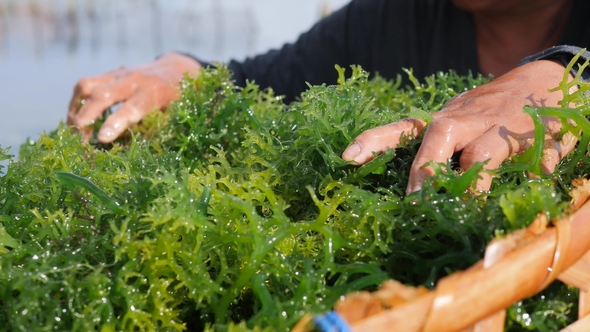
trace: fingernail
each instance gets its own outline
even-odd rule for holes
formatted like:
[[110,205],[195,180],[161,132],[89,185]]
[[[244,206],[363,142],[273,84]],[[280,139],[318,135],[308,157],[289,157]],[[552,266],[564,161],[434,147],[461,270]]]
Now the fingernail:
[[362,150],[359,144],[355,142],[354,142],[346,148],[342,155],[342,158],[346,161],[353,161],[355,157],[356,157],[360,154]]
[[98,134],[98,137],[99,141],[112,141],[116,133],[115,134],[115,129],[112,127],[107,125],[103,125]]
[[406,194],[408,195],[412,193],[420,190],[421,189],[421,185],[417,184],[412,185],[408,184],[408,186],[406,190]]

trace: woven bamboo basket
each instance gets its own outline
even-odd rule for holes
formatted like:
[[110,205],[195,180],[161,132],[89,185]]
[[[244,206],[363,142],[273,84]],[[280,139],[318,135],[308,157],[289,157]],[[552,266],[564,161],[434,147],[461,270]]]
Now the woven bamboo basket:
[[566,332],[590,332],[590,210],[590,181],[578,180],[572,194],[569,215],[559,220],[548,221],[543,213],[528,227],[488,243],[483,259],[465,271],[458,272],[441,279],[433,290],[405,286],[393,280],[386,282],[375,292],[359,292],[349,294],[337,303],[333,312],[319,316],[305,315],[294,328],[295,332],[309,331],[313,329],[337,331],[369,331],[440,332],[449,331],[496,332],[503,331],[507,307],[516,302],[536,294],[545,288],[556,279],[580,289],[578,320],[561,331]]

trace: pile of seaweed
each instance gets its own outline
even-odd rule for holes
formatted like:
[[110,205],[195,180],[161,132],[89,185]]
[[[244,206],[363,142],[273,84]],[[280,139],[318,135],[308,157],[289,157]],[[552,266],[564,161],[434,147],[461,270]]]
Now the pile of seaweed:
[[[422,138],[407,137],[398,149],[387,151],[362,168],[350,165],[339,158],[344,148],[362,131],[406,117],[440,110],[449,99],[489,79],[441,72],[420,82],[407,70],[412,85],[401,87],[401,79],[389,81],[354,67],[348,78],[340,67],[338,85],[309,86],[298,101],[286,106],[271,90],[261,90],[252,81],[244,88],[235,87],[227,68],[221,66],[204,70],[197,79],[186,77],[181,84],[182,97],[165,112],[154,112],[125,137],[113,145],[83,144],[79,136],[64,125],[21,146],[18,159],[0,148],[0,160],[10,160],[0,176],[0,331],[77,331],[288,330],[306,313],[327,312],[341,296],[356,290],[375,290],[383,280],[392,278],[411,285],[433,287],[438,279],[477,262],[490,239],[528,225],[541,210],[554,219],[566,209],[571,180],[588,174],[587,135],[582,135],[579,149],[562,162],[555,173],[532,179],[526,173],[538,169],[542,145],[537,144],[517,162],[503,164],[489,193],[474,196],[470,192],[482,164],[464,173],[450,160],[419,192],[405,196],[409,168]],[[557,282],[540,295],[510,307],[506,329],[553,331],[575,320],[577,291]],[[531,116],[560,115],[569,128],[579,131],[566,118],[585,115],[584,103],[577,109],[527,109]],[[564,105],[581,101],[582,94],[570,94],[564,85]]]

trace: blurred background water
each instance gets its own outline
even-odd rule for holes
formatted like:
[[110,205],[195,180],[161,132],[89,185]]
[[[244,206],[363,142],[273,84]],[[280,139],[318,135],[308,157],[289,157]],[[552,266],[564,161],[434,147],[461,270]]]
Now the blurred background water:
[[80,77],[99,74],[119,67],[147,62],[164,53],[174,51],[189,52],[205,60],[226,61],[230,59],[242,59],[294,40],[323,16],[345,4],[349,0],[0,0],[0,144],[1,148],[12,147],[11,154],[17,154],[19,146],[28,139],[34,140],[44,131],[51,131],[65,118],[73,87]]

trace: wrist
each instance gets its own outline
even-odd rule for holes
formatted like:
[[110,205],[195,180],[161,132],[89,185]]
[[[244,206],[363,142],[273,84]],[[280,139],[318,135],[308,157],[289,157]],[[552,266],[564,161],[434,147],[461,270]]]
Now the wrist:
[[181,53],[174,52],[165,54],[159,57],[156,61],[170,67],[173,67],[176,71],[189,73],[191,76],[197,71],[203,68],[202,64],[194,58]]
[[[519,66],[529,63],[542,60],[550,60],[561,64],[565,69],[571,61],[579,54],[576,62],[572,67],[570,73],[570,78],[575,77],[579,70],[579,66],[590,58],[590,52],[586,51],[586,50],[576,46],[566,45],[558,45],[560,46],[555,46],[538,53],[528,56],[521,60]],[[590,82],[590,70],[585,70],[580,77],[583,82]],[[584,52],[580,51],[584,50]]]

